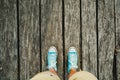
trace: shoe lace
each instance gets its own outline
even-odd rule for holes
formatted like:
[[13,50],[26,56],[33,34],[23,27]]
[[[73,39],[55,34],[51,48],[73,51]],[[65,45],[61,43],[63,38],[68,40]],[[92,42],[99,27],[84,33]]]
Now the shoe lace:
[[77,56],[73,54],[71,54],[69,58],[71,59],[68,60],[70,64],[73,68],[78,68],[77,64],[76,61],[77,63],[77,58],[74,58]]
[[[51,68],[55,68],[57,62],[56,59],[55,54],[50,54],[50,60],[49,58],[50,62],[49,60],[49,66],[47,67]],[[51,53],[52,53],[52,52],[51,51]]]

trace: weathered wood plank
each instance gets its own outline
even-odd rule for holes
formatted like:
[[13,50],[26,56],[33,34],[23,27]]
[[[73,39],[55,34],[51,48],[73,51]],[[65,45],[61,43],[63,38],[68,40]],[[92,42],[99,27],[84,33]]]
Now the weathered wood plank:
[[83,0],[81,1],[82,9],[82,61],[83,65],[82,63],[83,70],[86,70],[92,73],[97,76],[97,42],[96,27],[96,0],[91,0],[93,1],[89,0]]
[[117,80],[120,80],[120,0],[115,0],[115,9],[116,17],[115,15],[116,19],[115,22],[116,20],[116,44],[117,52],[116,50],[117,54],[116,52],[117,58],[117,63],[116,61],[117,65]]
[[114,54],[115,42],[115,36],[114,32],[115,34],[114,29],[115,31],[114,22],[114,0],[98,0],[98,20],[99,18],[98,23],[98,42],[99,40],[98,44],[99,62],[99,80],[113,80],[113,76],[112,72],[113,66],[113,58]]
[[39,30],[40,32],[39,21],[39,0],[20,0],[19,3],[19,32],[20,44],[19,42],[20,48],[19,52],[20,54],[20,79],[23,80],[29,80],[29,78],[30,78],[38,72],[39,72],[40,68],[40,37]]
[[67,61],[67,55],[69,48],[69,47],[73,46],[76,47],[78,54],[78,65],[80,69],[80,0],[65,0],[64,3],[65,8],[64,6],[65,12],[64,10],[65,14],[64,17],[65,15],[65,71],[66,69],[65,74],[65,80],[67,80],[68,75],[67,72],[68,72],[67,69],[67,65],[68,61],[67,63],[68,59]]
[[45,71],[47,68],[47,52],[50,47],[51,46],[55,46],[57,48],[58,52],[58,61],[57,65],[58,67],[58,74],[62,80],[63,74],[63,48],[62,33],[62,0],[41,0],[41,47],[42,63],[42,71]]
[[16,0],[0,0],[0,80],[17,80],[18,74],[17,76],[18,72],[18,66],[16,65],[18,65],[17,61],[18,63],[17,44],[17,18],[16,14],[17,16]]

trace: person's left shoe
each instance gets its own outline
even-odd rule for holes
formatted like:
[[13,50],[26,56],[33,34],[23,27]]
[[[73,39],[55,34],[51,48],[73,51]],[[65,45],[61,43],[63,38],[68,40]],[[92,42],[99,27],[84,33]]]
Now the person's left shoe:
[[51,69],[55,69],[56,72],[57,70],[57,65],[56,67],[57,61],[57,51],[55,47],[53,46],[49,48],[47,55],[48,67],[49,71]]

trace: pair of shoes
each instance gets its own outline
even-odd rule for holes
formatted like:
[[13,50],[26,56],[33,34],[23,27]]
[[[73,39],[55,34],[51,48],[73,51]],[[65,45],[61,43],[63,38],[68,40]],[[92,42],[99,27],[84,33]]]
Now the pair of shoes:
[[[79,68],[78,67],[77,62],[78,64],[78,54],[75,47],[70,47],[68,53],[68,74],[72,68],[75,69]],[[48,65],[48,69],[52,69],[51,68],[55,69],[56,72],[57,70],[57,64],[56,66],[57,60],[57,53],[58,55],[57,49],[53,46],[51,47],[50,47],[47,54],[48,56],[47,57]]]

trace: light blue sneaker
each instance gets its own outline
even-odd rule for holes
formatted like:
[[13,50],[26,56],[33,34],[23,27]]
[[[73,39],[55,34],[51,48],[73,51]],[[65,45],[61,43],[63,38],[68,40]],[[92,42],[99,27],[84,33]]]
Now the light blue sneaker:
[[56,67],[57,59],[57,51],[55,47],[53,46],[51,46],[48,51],[47,56],[48,65],[48,69],[54,68],[55,70],[56,72],[57,70],[57,65]]
[[75,69],[79,68],[78,67],[78,63],[77,65],[78,61],[78,54],[75,47],[71,47],[69,48],[68,57],[68,74],[72,68]]

